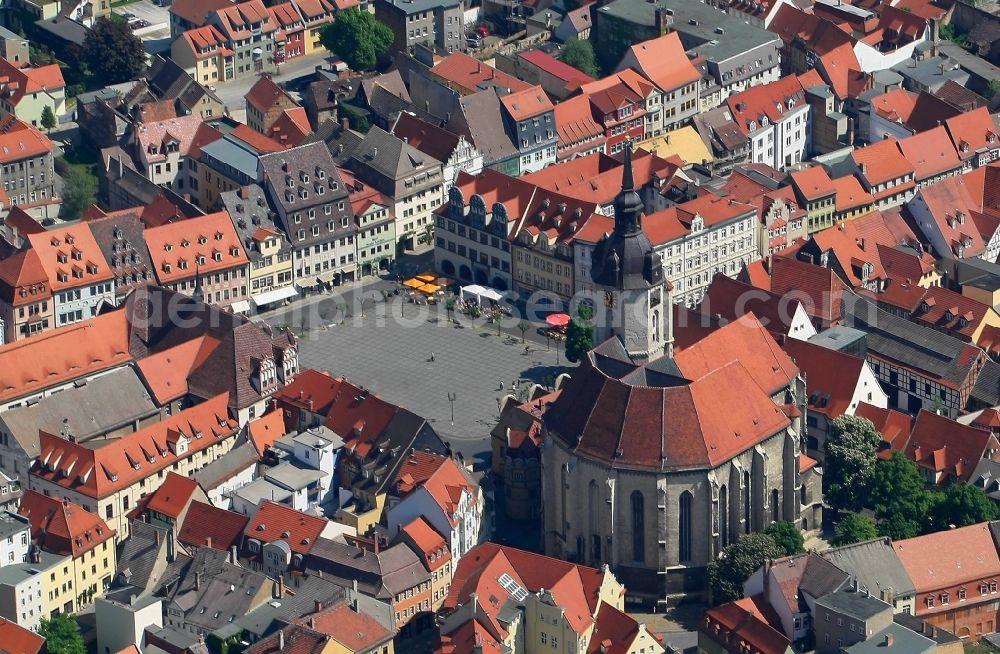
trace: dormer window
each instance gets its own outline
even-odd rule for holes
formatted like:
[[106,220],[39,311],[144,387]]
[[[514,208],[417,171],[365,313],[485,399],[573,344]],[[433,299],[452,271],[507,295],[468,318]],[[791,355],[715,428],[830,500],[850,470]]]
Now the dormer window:
[[[239,249],[236,247],[232,247],[230,251],[231,255],[231,256],[235,257],[239,256]],[[274,239],[268,239],[269,245],[272,240]]]
[[222,253],[217,251],[213,253],[213,260],[217,262],[221,262],[222,260]]
[[204,255],[199,255],[197,258],[197,262],[199,265],[203,265],[206,263],[206,259]]
[[186,248],[190,246],[190,241],[186,239],[182,239],[181,244],[182,248]]
[[165,243],[164,246],[164,250],[168,252],[172,250],[172,245],[169,243]]
[[198,239],[198,243],[203,245],[207,243],[207,237],[203,236],[200,235]]
[[77,261],[82,260],[82,252],[79,250],[74,250],[72,253],[72,258]]

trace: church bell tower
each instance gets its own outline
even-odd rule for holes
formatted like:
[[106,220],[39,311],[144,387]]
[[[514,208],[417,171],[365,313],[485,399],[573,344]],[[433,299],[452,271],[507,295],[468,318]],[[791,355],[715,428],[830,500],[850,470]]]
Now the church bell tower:
[[613,336],[621,340],[630,357],[638,361],[649,361],[665,355],[671,356],[673,340],[671,304],[669,296],[670,284],[664,279],[662,263],[642,228],[643,203],[634,186],[632,167],[632,144],[628,141],[625,146],[622,187],[614,202],[614,230],[599,241],[593,254],[591,275],[596,295],[594,317],[594,343],[600,343]]

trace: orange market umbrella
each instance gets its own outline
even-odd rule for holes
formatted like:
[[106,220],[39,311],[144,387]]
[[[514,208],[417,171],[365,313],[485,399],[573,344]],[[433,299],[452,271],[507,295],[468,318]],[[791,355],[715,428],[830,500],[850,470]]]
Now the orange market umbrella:
[[424,282],[416,278],[411,278],[402,283],[403,285],[409,288],[415,289],[419,289],[420,287],[424,285]]
[[418,290],[428,295],[431,295],[435,293],[441,288],[437,285],[428,283],[419,287]]

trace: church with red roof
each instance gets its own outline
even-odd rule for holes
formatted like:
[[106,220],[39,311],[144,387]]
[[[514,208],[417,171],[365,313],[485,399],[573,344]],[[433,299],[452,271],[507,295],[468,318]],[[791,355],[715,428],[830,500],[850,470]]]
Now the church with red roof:
[[[600,240],[593,254],[594,313],[596,347],[586,355],[542,416],[542,468],[555,483],[543,484],[545,554],[595,567],[608,566],[636,597],[654,601],[706,588],[706,566],[742,534],[762,530],[778,519],[801,524],[799,459],[807,395],[801,371],[752,312],[702,332],[699,339],[674,339],[674,313],[670,311],[672,287],[642,227],[642,204],[633,188],[630,151],[626,150],[622,189],[615,203],[614,230]],[[698,320],[701,314],[693,313],[681,315],[686,320]],[[677,325],[687,334],[689,325]]]

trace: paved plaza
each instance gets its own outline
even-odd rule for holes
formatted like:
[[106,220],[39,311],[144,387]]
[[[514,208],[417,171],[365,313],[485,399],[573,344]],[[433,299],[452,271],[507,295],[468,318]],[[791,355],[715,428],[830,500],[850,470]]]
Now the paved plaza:
[[[449,321],[443,308],[405,303],[395,296],[387,303],[367,304],[364,319],[357,315],[348,317],[343,307],[338,311],[330,307],[316,310],[300,343],[299,359],[301,368],[313,368],[341,376],[428,419],[442,437],[467,458],[478,457],[480,465],[484,460],[482,455],[489,450],[489,433],[498,418],[498,400],[511,391],[512,381],[521,380],[519,391],[525,394],[531,382],[551,384],[557,375],[570,369],[561,355],[559,366],[554,343],[547,351],[544,342],[529,340],[527,354],[519,336],[506,333],[498,338],[496,327],[490,325],[457,327]],[[297,332],[301,329],[301,318],[291,324]],[[454,425],[451,418],[452,403],[454,407]]]

